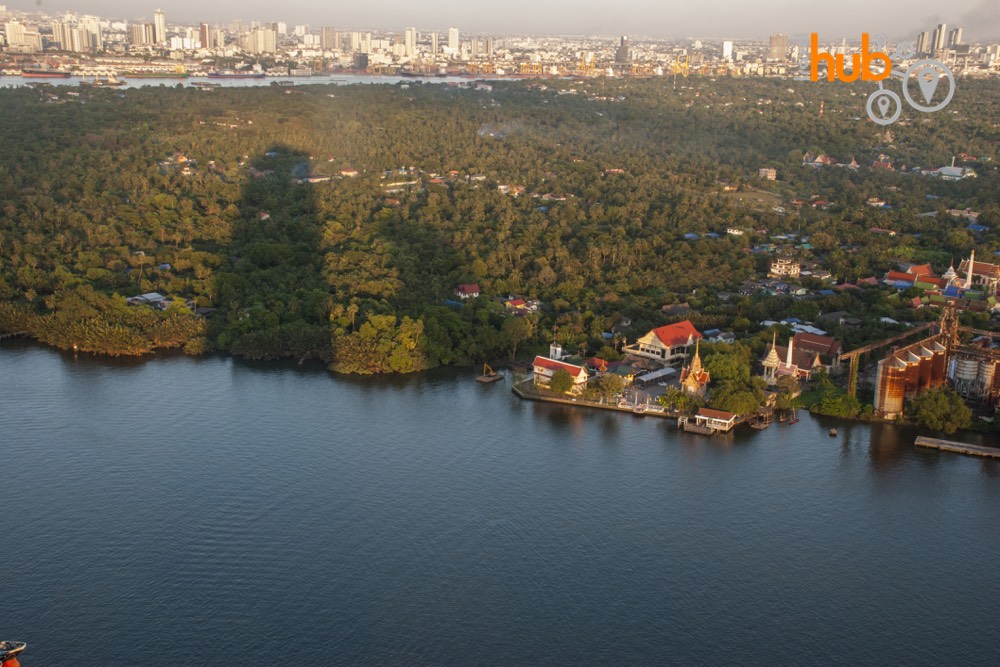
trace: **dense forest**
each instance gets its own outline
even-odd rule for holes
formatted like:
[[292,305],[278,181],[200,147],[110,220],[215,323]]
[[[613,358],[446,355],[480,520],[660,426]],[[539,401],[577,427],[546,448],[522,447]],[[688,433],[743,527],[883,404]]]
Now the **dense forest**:
[[[0,332],[22,332],[61,348],[108,354],[142,354],[158,348],[182,347],[192,355],[216,350],[253,358],[321,358],[342,372],[403,372],[512,355],[553,338],[574,349],[600,351],[611,328],[628,318],[627,340],[668,321],[661,308],[686,301],[696,325],[754,333],[763,319],[842,310],[863,314],[864,326],[839,333],[850,347],[884,331],[877,318],[905,312],[907,296],[881,288],[845,291],[813,300],[756,296],[718,297],[747,279],[764,276],[771,256],[748,251],[773,235],[795,233],[811,241],[806,252],[843,280],[882,274],[902,261],[930,262],[941,272],[975,246],[981,258],[1000,252],[1000,175],[994,162],[1000,141],[1000,82],[964,80],[947,112],[908,115],[887,130],[864,120],[865,85],[692,78],[671,80],[497,81],[490,86],[429,84],[192,89],[181,86],[122,90],[27,87],[0,91],[5,115],[0,131]],[[944,167],[957,155],[975,156],[978,178],[952,182],[912,173],[876,171],[867,167],[884,154],[898,166]],[[805,151],[858,160],[860,170],[802,167]],[[509,294],[542,301],[538,314],[509,317],[498,298]],[[968,207],[980,212],[978,237],[945,210]],[[126,304],[126,298],[153,292],[168,297],[159,307]],[[478,282],[483,296],[458,303],[455,286]],[[789,206],[791,198],[827,200],[825,208]],[[761,166],[778,169],[777,182],[757,179]],[[888,200],[892,208],[868,206],[871,196]],[[872,235],[871,227],[893,229],[897,235]],[[744,237],[725,234],[729,227],[746,230]],[[762,334],[751,343],[761,349],[769,336]]]

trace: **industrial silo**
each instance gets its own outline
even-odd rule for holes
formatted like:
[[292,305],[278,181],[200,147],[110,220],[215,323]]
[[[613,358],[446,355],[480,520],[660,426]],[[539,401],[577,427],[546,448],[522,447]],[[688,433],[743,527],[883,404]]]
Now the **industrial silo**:
[[945,383],[947,367],[947,348],[936,340],[930,346],[934,354],[932,364],[930,388],[936,388],[941,386]]
[[890,356],[879,361],[877,369],[875,407],[878,414],[887,418],[893,418],[902,414],[905,389],[907,364],[894,356]]

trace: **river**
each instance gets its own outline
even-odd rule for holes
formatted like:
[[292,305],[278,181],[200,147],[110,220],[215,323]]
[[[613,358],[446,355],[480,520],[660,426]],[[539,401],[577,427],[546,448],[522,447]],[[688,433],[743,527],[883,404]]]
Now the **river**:
[[5,532],[0,542],[0,639],[27,641],[22,665],[398,665],[782,664],[867,665],[995,664],[1000,628],[997,558],[1000,553],[1000,466],[997,462],[913,448],[910,430],[826,421],[803,414],[801,423],[713,438],[680,434],[669,420],[519,401],[503,383],[476,384],[473,371],[442,370],[404,378],[343,378],[316,367],[166,355],[120,361],[73,356],[19,340],[0,343],[0,515]]
[[[126,84],[120,88],[139,88],[149,86],[175,87],[179,84],[188,88],[195,83],[208,83],[225,87],[250,87],[269,86],[280,81],[298,85],[331,84],[336,85],[364,84],[431,83],[458,83],[467,84],[472,82],[496,79],[494,75],[485,75],[474,77],[461,76],[429,77],[404,77],[393,75],[342,74],[324,76],[302,77],[226,78],[222,77],[152,78],[121,78]],[[42,83],[57,86],[79,86],[81,82],[93,82],[93,77],[43,78],[28,78],[17,76],[0,76],[0,88],[10,88]]]

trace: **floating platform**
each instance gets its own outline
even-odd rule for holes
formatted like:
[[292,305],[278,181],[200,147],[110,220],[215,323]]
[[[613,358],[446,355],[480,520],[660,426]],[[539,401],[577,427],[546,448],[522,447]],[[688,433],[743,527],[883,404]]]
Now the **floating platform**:
[[504,379],[504,374],[496,373],[492,375],[479,375],[475,378],[478,382],[489,383]]
[[944,440],[922,436],[918,436],[913,443],[917,446],[950,452],[976,456],[1000,458],[1000,448],[989,447],[958,442]]

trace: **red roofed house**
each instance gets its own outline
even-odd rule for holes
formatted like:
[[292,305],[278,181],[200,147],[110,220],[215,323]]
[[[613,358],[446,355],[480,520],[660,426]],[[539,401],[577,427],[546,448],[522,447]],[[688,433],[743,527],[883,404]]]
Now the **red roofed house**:
[[670,365],[688,358],[690,346],[695,344],[697,340],[702,338],[702,334],[698,332],[689,320],[684,321],[657,328],[640,337],[634,345],[624,347],[626,352],[640,356],[654,359]]
[[480,295],[480,288],[478,284],[459,284],[454,293],[461,299],[475,298]]
[[739,415],[725,411],[717,410],[707,408],[700,408],[695,416],[696,425],[716,431],[729,432],[736,424]]
[[805,332],[798,332],[793,337],[794,343],[794,347],[801,351],[820,354],[823,361],[829,366],[839,366],[839,356],[842,352],[842,345],[839,341],[832,337],[817,335]]
[[533,378],[535,386],[547,387],[554,373],[559,370],[566,370],[573,378],[574,383],[571,392],[580,393],[585,387],[589,377],[586,368],[537,355],[532,364],[534,373]]
[[917,282],[917,277],[912,274],[895,271],[889,271],[885,274],[884,281],[888,283],[894,283],[898,282],[913,283]]
[[504,302],[506,308],[511,311],[528,311],[527,302],[523,299],[509,299]]
[[911,265],[906,268],[906,272],[915,276],[933,276],[933,271],[930,264],[923,264],[919,265]]

